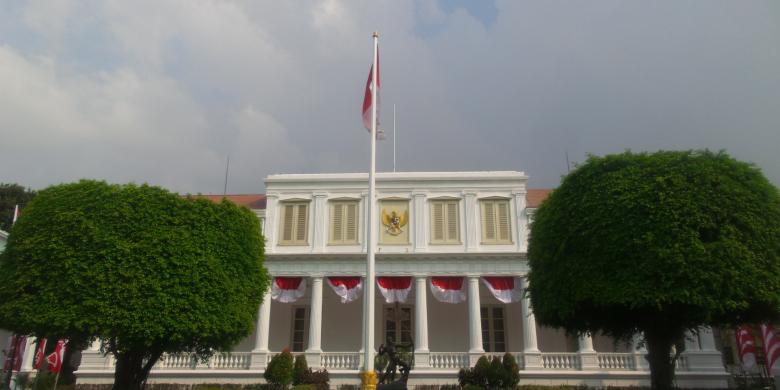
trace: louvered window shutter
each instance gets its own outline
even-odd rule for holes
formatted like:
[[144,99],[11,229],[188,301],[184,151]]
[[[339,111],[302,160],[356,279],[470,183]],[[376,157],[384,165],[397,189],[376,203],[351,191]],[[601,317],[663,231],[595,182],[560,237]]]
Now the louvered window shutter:
[[510,234],[510,226],[509,209],[509,205],[507,201],[496,201],[498,218],[497,221],[498,240],[505,242],[511,241]]
[[283,224],[282,231],[283,229],[282,237],[282,241],[292,241],[293,237],[292,231],[293,233],[294,211],[294,205],[284,205],[284,215]]
[[346,223],[345,240],[352,242],[357,242],[357,202],[352,202],[346,205]]
[[483,232],[484,240],[488,242],[496,240],[495,227],[495,215],[493,202],[488,201],[484,201],[482,204],[483,213],[482,217],[483,227]]
[[297,206],[297,210],[295,232],[295,241],[300,242],[306,242],[307,224],[307,205],[301,204]]
[[447,208],[447,241],[459,241],[458,216],[458,202],[449,202],[446,204]]
[[341,203],[335,203],[333,206],[333,210],[332,223],[333,227],[331,236],[333,241],[343,241],[343,232],[344,228],[343,223],[344,221],[343,214],[344,205]]
[[444,206],[443,202],[435,202],[431,205],[433,206],[432,212],[433,221],[432,219],[433,233],[433,241],[444,241],[444,212],[443,210]]

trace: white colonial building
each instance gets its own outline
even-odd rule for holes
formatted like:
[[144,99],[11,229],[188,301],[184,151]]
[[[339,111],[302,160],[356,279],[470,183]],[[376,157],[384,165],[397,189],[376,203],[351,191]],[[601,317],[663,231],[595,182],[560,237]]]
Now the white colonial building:
[[[376,349],[388,340],[414,346],[414,364],[409,383],[457,383],[457,370],[472,365],[480,356],[512,353],[519,361],[522,384],[648,385],[649,375],[644,349],[599,335],[577,339],[537,324],[528,301],[521,293],[528,272],[527,241],[534,210],[549,191],[527,189],[527,175],[512,171],[488,172],[379,173],[377,177],[377,227],[375,321]],[[274,291],[269,291],[259,311],[256,332],[230,352],[217,354],[207,363],[198,363],[188,355],[168,356],[154,368],[150,382],[261,382],[263,369],[271,356],[286,348],[306,356],[310,367],[328,369],[333,387],[343,383],[359,384],[358,371],[361,365],[363,296],[360,290],[366,268],[367,174],[270,175],[266,180],[267,195],[234,196],[229,198],[254,210],[263,222],[266,245],[265,265],[274,279]],[[726,387],[728,379],[711,331],[705,330],[689,340],[678,364],[677,386]],[[95,348],[84,352],[78,375],[80,384],[111,381],[114,363]]]

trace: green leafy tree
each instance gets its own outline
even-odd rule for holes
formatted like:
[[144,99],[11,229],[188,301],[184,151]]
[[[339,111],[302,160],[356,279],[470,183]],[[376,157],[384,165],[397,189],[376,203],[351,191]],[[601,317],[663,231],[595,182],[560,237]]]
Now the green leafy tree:
[[14,209],[16,205],[23,207],[36,195],[36,192],[17,184],[5,183],[0,183],[0,230],[9,231],[12,226]]
[[114,389],[138,389],[142,387],[152,367],[164,353],[186,351],[205,359],[216,349],[226,350],[253,331],[256,313],[268,284],[268,277],[262,265],[263,245],[258,219],[248,210],[227,201],[217,204],[204,199],[184,198],[160,188],[144,185],[115,185],[85,180],[77,183],[58,185],[42,190],[28,206],[11,233],[6,250],[0,257],[0,326],[22,334],[67,338],[76,346],[100,338],[103,350],[116,358]]
[[537,320],[544,325],[563,328],[574,335],[601,331],[616,337],[625,338],[642,331],[648,347],[652,389],[670,389],[674,375],[674,360],[671,356],[671,345],[683,338],[686,331],[703,326],[729,325],[770,320],[777,316],[780,305],[780,195],[755,166],[735,160],[723,152],[684,151],[634,154],[630,152],[602,157],[592,157],[563,179],[562,183],[537,210],[529,244],[530,280],[529,293]]

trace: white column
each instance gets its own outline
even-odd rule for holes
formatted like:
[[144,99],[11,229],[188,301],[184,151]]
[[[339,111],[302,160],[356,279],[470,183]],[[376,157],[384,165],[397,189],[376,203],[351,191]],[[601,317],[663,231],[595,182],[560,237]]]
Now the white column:
[[635,370],[642,371],[649,371],[649,363],[646,358],[647,350],[644,344],[644,337],[642,333],[638,333],[633,336],[632,341],[632,349],[634,354],[634,358]]
[[427,299],[427,279],[423,276],[417,276],[415,279],[415,319],[416,323],[415,334],[415,339],[416,347],[414,352],[415,356],[415,368],[426,367],[430,367],[430,353],[428,343]]
[[414,227],[414,245],[415,251],[424,251],[427,247],[428,238],[427,237],[427,223],[428,219],[426,216],[425,208],[426,194],[419,192],[412,192],[413,200],[413,210]]
[[36,338],[27,336],[26,340],[26,344],[22,359],[21,372],[28,372],[33,371],[33,363],[35,352],[35,346]]
[[322,312],[322,304],[323,280],[322,276],[316,276],[311,278],[312,282],[311,295],[309,331],[309,345],[306,351],[306,358],[309,366],[317,368],[320,366],[321,344]]
[[[263,301],[258,310],[258,317],[256,325],[256,337],[254,347],[252,351],[250,367],[252,369],[261,369],[265,367],[269,359],[269,352],[268,348],[270,328],[270,313],[272,301],[271,298],[270,285],[263,298]],[[273,282],[273,276],[269,279]]]
[[463,195],[464,197],[464,211],[463,218],[466,229],[465,239],[466,251],[468,252],[472,252],[477,250],[479,242],[478,221],[479,221],[477,209],[476,192],[470,191],[464,191]]
[[526,190],[520,191],[513,191],[515,210],[515,215],[517,238],[518,248],[520,252],[527,252],[528,226],[527,215],[525,211],[526,207]]
[[[537,345],[536,324],[535,317],[531,308],[530,298],[525,294],[521,304],[521,311],[523,327],[524,353],[525,369],[539,369],[543,368],[543,364],[540,351]],[[528,282],[525,276],[521,278],[524,295],[528,287]]]
[[266,196],[266,218],[265,229],[262,231],[266,241],[265,252],[268,253],[273,253],[276,246],[276,241],[275,241],[277,230],[279,227],[278,214],[279,216],[278,207],[278,195],[274,193],[268,193]]
[[699,342],[699,335],[693,332],[686,331],[684,336],[685,352],[692,352],[697,351],[697,352],[701,350]]
[[597,353],[593,347],[593,341],[592,336],[586,334],[582,335],[578,338],[578,352],[580,360],[580,370],[595,370],[599,368]]
[[714,335],[712,329],[709,327],[702,327],[699,332],[700,350],[707,352],[717,351],[715,343]]
[[480,307],[479,284],[479,276],[467,276],[468,290],[468,300],[469,322],[469,354],[480,354],[484,353],[482,341],[481,316]]
[[313,194],[314,199],[313,204],[313,208],[311,225],[313,230],[312,251],[315,252],[323,252],[327,241],[328,225],[326,214],[327,201],[326,200],[327,194],[318,192]]

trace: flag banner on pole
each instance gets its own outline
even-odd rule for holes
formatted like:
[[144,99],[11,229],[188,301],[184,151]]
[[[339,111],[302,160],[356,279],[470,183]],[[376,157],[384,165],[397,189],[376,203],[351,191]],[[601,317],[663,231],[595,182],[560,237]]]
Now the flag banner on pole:
[[47,338],[43,338],[39,340],[39,344],[34,357],[33,368],[36,369],[40,369],[42,365],[45,358],[45,351],[47,343]]
[[766,363],[767,371],[771,373],[780,356],[780,341],[775,331],[771,325],[761,325],[761,329],[764,343],[764,347],[766,359]]
[[[372,100],[373,76],[373,63],[370,68],[367,82],[365,90],[362,111],[363,125],[370,133],[371,129],[373,98]],[[377,67],[376,71],[377,77],[376,84],[377,108],[376,117],[377,139],[380,140],[385,139],[384,132],[379,128],[380,106],[379,104],[380,100],[380,93],[381,83],[378,48],[377,50]]]
[[3,369],[6,371],[20,371],[25,350],[27,337],[18,335],[11,335],[8,340],[8,350],[6,353],[6,358],[4,362]]
[[272,284],[271,296],[273,300],[284,303],[291,303],[296,301],[300,298],[304,296],[306,285],[302,277],[275,277]]
[[744,369],[751,372],[756,366],[756,352],[754,338],[748,326],[744,325],[738,328],[736,333],[737,345],[741,362]]
[[387,304],[388,303],[405,303],[411,290],[412,283],[411,282],[412,277],[377,277],[377,284],[378,288],[384,297]]
[[512,277],[483,276],[481,278],[484,284],[496,299],[504,303],[511,303],[520,301],[522,297],[522,292],[518,278]]
[[328,277],[327,279],[328,283],[336,294],[341,298],[341,303],[348,303],[357,300],[360,296],[362,289],[362,277]]
[[65,352],[67,340],[61,339],[57,341],[57,345],[53,353],[47,356],[46,359],[48,367],[48,371],[54,373],[59,373],[62,367],[63,360]]
[[433,295],[436,299],[442,302],[455,304],[463,302],[466,300],[464,277],[430,277],[430,288]]

